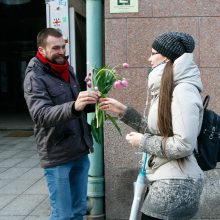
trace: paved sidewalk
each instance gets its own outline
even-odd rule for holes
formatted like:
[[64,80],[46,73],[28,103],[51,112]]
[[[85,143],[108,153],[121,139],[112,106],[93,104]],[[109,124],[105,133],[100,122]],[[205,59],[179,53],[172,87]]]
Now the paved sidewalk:
[[[27,133],[22,134],[17,134],[10,130],[5,131],[0,131],[0,220],[48,220],[49,209],[46,185],[43,178],[43,170],[39,166],[39,158],[36,151],[36,146],[34,137]],[[26,138],[21,136],[25,134],[28,136]],[[20,137],[11,137],[16,135],[20,135]],[[7,135],[11,136],[7,137]]]
[[[43,169],[39,167],[39,158],[36,149],[36,144],[31,129],[33,126],[29,116],[27,114],[15,115],[5,115],[1,114],[0,117],[0,220],[48,220],[49,211],[50,211],[49,207],[47,191],[43,176]],[[205,173],[206,177],[206,182],[203,194],[201,200],[202,205],[197,215],[194,219],[200,219],[204,220],[211,219],[220,220],[220,162],[217,169],[212,170]]]

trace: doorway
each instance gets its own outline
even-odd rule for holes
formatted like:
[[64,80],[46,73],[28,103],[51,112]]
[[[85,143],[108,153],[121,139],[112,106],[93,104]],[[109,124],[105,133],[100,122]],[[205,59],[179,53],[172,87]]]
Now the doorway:
[[[46,7],[45,0],[32,0],[26,1],[26,0],[21,4],[11,4],[10,1],[0,1],[0,15],[1,21],[0,50],[1,50],[0,57],[0,130],[9,129],[17,129],[22,128],[28,129],[33,127],[24,98],[23,91],[23,81],[25,72],[27,65],[32,57],[35,56],[37,50],[36,39],[37,34],[41,29],[46,27]],[[83,0],[80,5],[78,1],[70,1],[70,6],[75,8],[75,19],[76,61],[76,67],[75,71],[82,90],[86,90],[86,85],[84,81],[86,74],[86,28],[85,3]],[[19,2],[18,0],[13,2]]]
[[26,3],[20,4],[14,4],[0,3],[1,32],[0,39],[0,111],[2,113],[26,113],[27,109],[23,95],[23,85],[24,73],[27,65],[30,59],[35,55],[36,51],[36,36],[39,31],[46,26],[46,17],[45,0],[33,0],[31,1],[22,1]]
[[76,53],[76,75],[78,80],[81,88],[81,90],[86,90],[86,84],[84,80],[87,74],[86,71],[87,71],[86,64],[86,18],[78,13],[75,13],[75,36],[76,44],[75,42],[76,48],[75,47]]

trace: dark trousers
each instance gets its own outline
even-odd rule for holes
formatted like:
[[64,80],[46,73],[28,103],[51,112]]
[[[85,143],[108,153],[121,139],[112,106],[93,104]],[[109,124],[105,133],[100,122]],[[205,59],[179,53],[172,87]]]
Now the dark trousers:
[[[141,220],[161,220],[150,216],[148,216],[142,213]],[[145,199],[149,191],[149,187],[147,187],[144,197],[144,199]]]
[[148,216],[144,214],[142,214],[141,219],[142,220],[159,220],[159,219],[149,216]]

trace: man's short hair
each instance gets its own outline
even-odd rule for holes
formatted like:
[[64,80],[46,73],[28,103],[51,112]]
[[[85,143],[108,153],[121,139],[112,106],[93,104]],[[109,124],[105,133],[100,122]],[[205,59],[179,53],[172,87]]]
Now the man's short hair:
[[43,29],[38,33],[37,38],[37,47],[45,47],[46,45],[46,41],[49,35],[50,36],[51,36],[59,38],[63,36],[61,32],[59,30],[52,28],[47,28]]

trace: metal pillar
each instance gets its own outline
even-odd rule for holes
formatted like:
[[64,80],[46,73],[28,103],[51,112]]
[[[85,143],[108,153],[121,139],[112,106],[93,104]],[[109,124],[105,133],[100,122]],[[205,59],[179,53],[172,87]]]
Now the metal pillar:
[[[90,166],[88,184],[88,208],[89,214],[86,219],[95,219],[99,220],[104,219],[105,214],[104,213],[104,171],[103,152],[103,148],[104,147],[94,141],[94,153],[89,156],[90,162]],[[102,31],[103,33],[102,26],[102,0],[87,0],[86,3],[87,39],[87,72],[94,67],[102,67]],[[88,122],[90,123],[93,115],[88,113]]]

